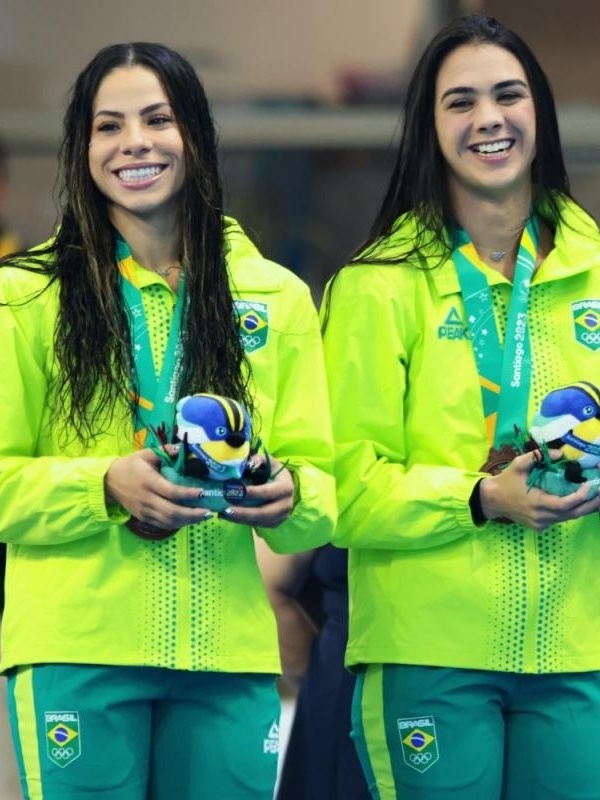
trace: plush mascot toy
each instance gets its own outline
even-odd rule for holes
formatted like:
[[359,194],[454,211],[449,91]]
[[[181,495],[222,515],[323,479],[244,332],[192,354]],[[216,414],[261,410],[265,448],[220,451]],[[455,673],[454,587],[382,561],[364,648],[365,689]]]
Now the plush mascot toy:
[[166,443],[158,432],[164,447],[154,449],[162,461],[161,472],[166,478],[177,484],[197,487],[202,490],[202,495],[197,499],[186,504],[206,508],[218,512],[233,504],[244,505],[257,505],[246,498],[246,486],[265,483],[272,478],[269,458],[265,451],[265,463],[256,469],[251,458],[256,455],[260,446],[252,448],[252,425],[247,411],[238,401],[218,395],[202,393],[188,396],[179,400],[176,407],[175,436],[180,446],[176,456],[171,456],[165,447]]
[[[600,471],[596,468],[600,460],[600,390],[586,380],[553,390],[544,397],[538,412],[534,416],[530,429],[531,438],[541,454],[529,477],[529,486],[536,486],[556,495],[566,495],[576,491],[583,482],[590,482],[590,499],[597,493],[600,482]],[[548,448],[561,449],[562,457],[557,461],[551,461]]]

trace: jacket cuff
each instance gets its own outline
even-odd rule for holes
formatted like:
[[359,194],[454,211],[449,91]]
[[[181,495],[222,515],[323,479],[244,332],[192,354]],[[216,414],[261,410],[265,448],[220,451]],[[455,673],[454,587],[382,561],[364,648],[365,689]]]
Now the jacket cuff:
[[477,526],[481,526],[487,522],[488,520],[483,512],[480,493],[480,486],[483,478],[478,480],[473,489],[469,499],[469,506],[473,522]]

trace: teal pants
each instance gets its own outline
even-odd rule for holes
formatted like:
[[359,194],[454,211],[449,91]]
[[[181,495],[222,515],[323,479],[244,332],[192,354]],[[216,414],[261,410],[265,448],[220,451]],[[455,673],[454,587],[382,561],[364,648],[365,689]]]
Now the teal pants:
[[531,675],[406,665],[370,665],[358,675],[352,709],[353,737],[373,800],[562,800],[600,800],[600,671],[551,675]]
[[8,688],[9,715],[24,796],[28,800],[203,800],[272,800],[277,771],[279,700],[274,676],[224,673],[197,673],[154,668],[88,666],[84,665],[43,665],[19,668],[9,673]]

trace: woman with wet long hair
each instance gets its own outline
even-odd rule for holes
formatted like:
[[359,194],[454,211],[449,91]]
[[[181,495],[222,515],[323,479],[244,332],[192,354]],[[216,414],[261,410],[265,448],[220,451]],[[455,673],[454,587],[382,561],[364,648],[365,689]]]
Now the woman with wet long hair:
[[[213,124],[204,91],[191,65],[172,49],[151,42],[106,46],[77,77],[66,116],[60,163],[60,217],[55,235],[44,245],[6,260],[0,269],[0,315],[3,331],[0,442],[0,530],[8,545],[7,600],[2,633],[2,668],[8,672],[11,724],[26,798],[176,798],[271,798],[276,774],[279,704],[275,681],[279,668],[276,628],[255,560],[253,529],[275,550],[289,553],[328,541],[335,517],[330,429],[319,327],[308,287],[290,272],[263,258],[235,221],[224,216]],[[231,504],[217,512],[203,505],[198,488],[173,483],[160,473],[161,449],[169,453],[178,398],[200,392],[221,395],[247,407],[259,447],[251,465],[256,472],[270,462],[271,480],[245,488],[249,504]]]

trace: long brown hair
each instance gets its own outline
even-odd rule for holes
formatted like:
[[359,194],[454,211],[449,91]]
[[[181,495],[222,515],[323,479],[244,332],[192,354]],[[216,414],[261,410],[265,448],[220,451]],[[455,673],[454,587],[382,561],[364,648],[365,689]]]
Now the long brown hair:
[[115,232],[109,219],[106,201],[93,182],[88,165],[88,145],[90,137],[93,103],[100,83],[109,72],[120,66],[141,65],[155,72],[168,97],[184,143],[185,176],[181,203],[181,258],[186,270],[187,307],[182,323],[184,354],[181,391],[185,394],[195,391],[210,391],[239,399],[252,413],[253,401],[250,385],[250,370],[244,355],[225,262],[221,183],[218,168],[215,128],[204,89],[192,66],[180,54],[161,44],[138,42],[108,46],[99,51],[76,79],[65,116],[57,183],[58,200],[61,211],[56,237],[34,257],[30,254],[10,261],[26,268],[33,261],[59,282],[59,311],[55,333],[55,349],[58,369],[56,420],[65,422],[78,438],[85,442],[101,433],[119,401],[130,403],[131,389],[138,388],[132,360],[129,326],[115,263]]

